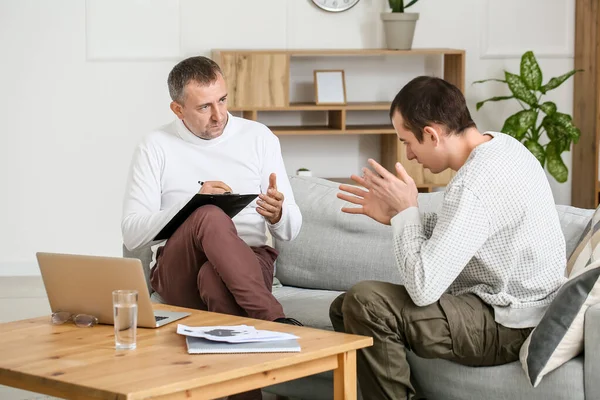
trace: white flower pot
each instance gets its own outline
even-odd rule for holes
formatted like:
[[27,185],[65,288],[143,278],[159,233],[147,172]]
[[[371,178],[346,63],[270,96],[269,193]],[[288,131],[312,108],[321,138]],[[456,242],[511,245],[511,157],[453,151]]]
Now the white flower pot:
[[300,176],[312,176],[312,171],[297,171],[297,175]]
[[383,22],[387,48],[397,50],[407,50],[411,49],[417,20],[419,19],[419,13],[399,13],[385,12],[380,14]]

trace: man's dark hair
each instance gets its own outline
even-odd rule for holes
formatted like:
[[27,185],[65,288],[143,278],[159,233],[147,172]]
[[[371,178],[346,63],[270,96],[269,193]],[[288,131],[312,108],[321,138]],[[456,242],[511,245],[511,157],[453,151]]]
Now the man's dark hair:
[[393,100],[390,110],[390,119],[397,110],[404,120],[405,128],[412,132],[419,142],[423,142],[423,129],[433,123],[445,126],[448,134],[460,134],[469,128],[476,126],[467,107],[464,96],[457,87],[442,79],[429,76],[418,76],[403,87]]
[[171,99],[179,103],[183,103],[184,99],[184,91],[185,85],[192,81],[202,85],[209,85],[217,80],[219,75],[223,75],[221,69],[217,63],[207,57],[199,56],[194,56],[186,59],[178,63],[170,72],[168,78],[168,87]]

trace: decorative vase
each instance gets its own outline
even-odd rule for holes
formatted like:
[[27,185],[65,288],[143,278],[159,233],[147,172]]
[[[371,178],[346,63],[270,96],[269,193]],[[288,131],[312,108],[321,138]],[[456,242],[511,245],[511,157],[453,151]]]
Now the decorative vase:
[[380,14],[383,22],[387,48],[395,50],[407,50],[411,49],[417,20],[419,19],[419,13],[399,13],[385,12]]

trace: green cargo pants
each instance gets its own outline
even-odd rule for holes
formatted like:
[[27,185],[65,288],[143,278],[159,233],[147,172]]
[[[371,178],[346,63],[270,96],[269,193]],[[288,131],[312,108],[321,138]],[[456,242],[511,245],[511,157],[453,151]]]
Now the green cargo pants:
[[330,318],[336,331],[373,337],[374,345],[358,351],[357,366],[358,380],[364,400],[381,399],[397,400],[415,397],[415,390],[411,383],[410,368],[406,356],[407,349],[424,358],[440,358],[471,366],[485,366],[498,365],[518,360],[520,347],[533,328],[510,329],[495,322],[493,308],[486,304],[476,295],[470,294],[455,296],[444,294],[436,303],[423,307],[416,306],[403,286],[384,282],[365,281],[355,285],[346,293],[339,296],[330,306]]

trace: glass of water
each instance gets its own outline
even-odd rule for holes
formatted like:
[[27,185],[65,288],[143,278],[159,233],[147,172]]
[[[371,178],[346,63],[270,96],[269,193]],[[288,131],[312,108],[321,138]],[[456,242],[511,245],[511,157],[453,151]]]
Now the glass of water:
[[138,310],[138,290],[116,290],[112,292],[113,298],[114,321],[115,343],[116,349],[136,349],[136,334]]

